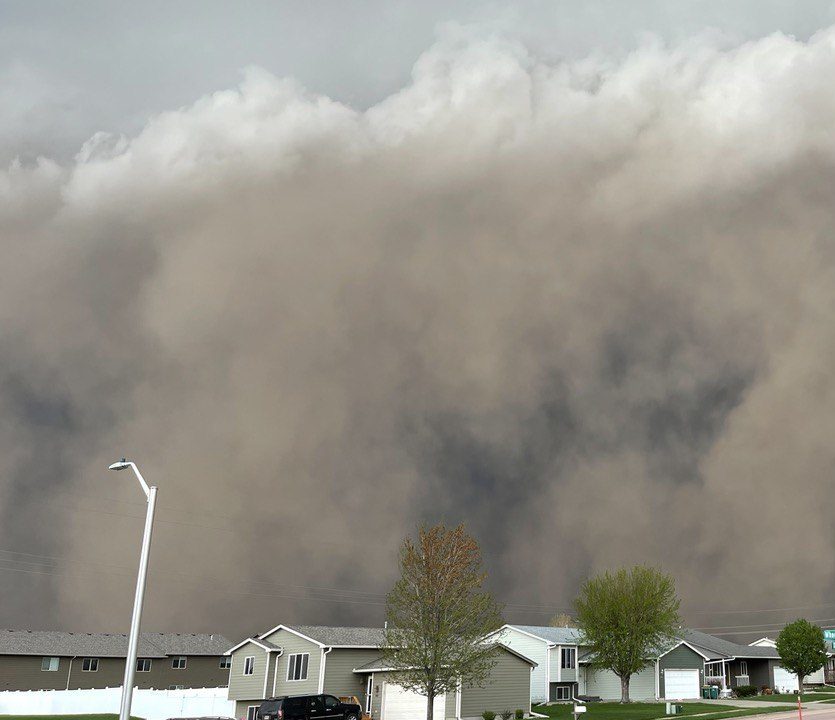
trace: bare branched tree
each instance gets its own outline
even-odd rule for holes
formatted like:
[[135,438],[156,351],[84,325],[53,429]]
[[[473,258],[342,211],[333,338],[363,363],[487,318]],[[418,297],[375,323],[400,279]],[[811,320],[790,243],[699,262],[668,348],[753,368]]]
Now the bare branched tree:
[[387,627],[383,652],[387,667],[393,668],[393,681],[427,697],[427,719],[432,720],[435,698],[463,686],[480,685],[485,681],[496,661],[496,646],[484,642],[484,637],[502,624],[500,609],[490,593],[482,589],[486,577],[478,544],[461,525],[451,530],[442,525],[420,528],[416,543],[410,537],[404,540],[400,554],[401,576],[387,597]]

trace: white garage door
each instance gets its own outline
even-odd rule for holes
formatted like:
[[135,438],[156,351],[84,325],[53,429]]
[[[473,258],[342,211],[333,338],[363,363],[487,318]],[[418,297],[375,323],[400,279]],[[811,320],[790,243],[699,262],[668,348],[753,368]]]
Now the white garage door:
[[774,668],[774,681],[775,689],[781,692],[792,692],[798,690],[798,677],[777,664]]
[[[418,719],[423,720],[426,716],[427,698],[424,696],[391,683],[385,683],[383,687],[383,696],[381,712],[381,720],[413,720]],[[433,720],[444,720],[445,712],[445,696],[441,695],[434,700],[433,713]]]
[[700,697],[700,682],[699,671],[696,669],[667,669],[664,673],[665,697],[668,699],[696,699]]

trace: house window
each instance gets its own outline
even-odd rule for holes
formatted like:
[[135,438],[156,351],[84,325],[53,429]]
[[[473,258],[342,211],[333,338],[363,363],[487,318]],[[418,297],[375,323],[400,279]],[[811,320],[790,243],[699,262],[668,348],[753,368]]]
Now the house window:
[[221,656],[219,663],[219,669],[230,669],[232,664],[232,656]]
[[244,664],[243,675],[252,675],[254,672],[254,662],[255,658],[253,656],[245,657]]
[[562,648],[561,653],[561,667],[564,669],[571,669],[575,668],[576,662],[576,648]]
[[247,711],[247,720],[257,720],[257,712],[260,706],[248,706]]
[[98,658],[84,658],[82,664],[82,672],[97,672],[98,668]]
[[551,687],[551,701],[563,701],[571,699],[571,687],[568,685],[559,685],[553,684]]
[[185,689],[185,685],[179,685],[173,684],[175,685],[170,685],[168,686],[168,690],[181,690]]
[[150,672],[152,665],[152,660],[140,658],[141,659],[137,659],[136,672]]
[[288,666],[287,681],[302,681],[307,679],[308,673],[309,653],[293,654],[288,656]]
[[740,661],[740,676],[748,676],[748,672],[747,661]]
[[173,657],[172,664],[172,669],[179,670],[186,669],[187,662],[187,658],[184,656]]
[[42,671],[55,672],[58,670],[59,662],[59,657],[43,657],[41,669]]

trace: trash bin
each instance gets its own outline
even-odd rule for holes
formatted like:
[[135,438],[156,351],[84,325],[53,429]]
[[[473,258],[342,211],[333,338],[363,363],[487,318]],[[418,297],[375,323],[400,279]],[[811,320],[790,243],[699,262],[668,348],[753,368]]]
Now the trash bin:
[[705,685],[702,689],[702,697],[705,699],[710,699],[710,687]]
[[714,685],[710,687],[710,698],[713,699],[718,699],[719,695],[719,690],[718,686]]

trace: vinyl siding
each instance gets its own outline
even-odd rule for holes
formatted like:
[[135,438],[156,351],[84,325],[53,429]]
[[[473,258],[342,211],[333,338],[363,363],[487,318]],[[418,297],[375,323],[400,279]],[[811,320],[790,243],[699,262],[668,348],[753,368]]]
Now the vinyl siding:
[[485,687],[463,687],[461,691],[461,718],[480,718],[483,711],[491,710],[497,713],[507,710],[523,709],[527,712],[530,708],[530,698],[531,666],[511,653],[500,650],[497,661],[485,683]]
[[[258,705],[263,697],[263,692],[267,658],[267,653],[264,649],[253,643],[247,643],[232,654],[232,665],[229,680],[229,687],[228,696],[230,700],[258,700]],[[254,670],[252,675],[244,675],[245,659],[248,655],[254,657]],[[269,693],[271,688],[267,687]]]
[[260,706],[261,702],[260,700],[258,701],[236,701],[235,718],[247,718],[248,706]]
[[[765,686],[772,687],[774,683],[773,668],[780,661],[764,658],[743,660],[747,663],[749,679],[746,683],[759,687]],[[734,660],[727,663],[730,687],[735,688],[741,684],[746,684],[744,680],[740,682],[736,679],[740,676],[741,670],[741,660]]]
[[[577,678],[576,661],[575,668],[570,669],[566,668],[561,668],[561,650],[563,647],[568,648],[575,648],[575,654],[577,650],[576,646],[567,645],[563,646],[558,646],[550,649],[550,683],[560,682],[561,683],[575,682]],[[535,661],[535,658],[530,658]]]
[[70,658],[60,657],[58,670],[54,672],[47,672],[41,671],[42,656],[0,656],[0,690],[27,690],[50,689],[66,689]]
[[686,645],[679,645],[659,659],[659,697],[666,697],[664,679],[664,672],[668,669],[695,669],[699,670],[699,686],[701,687],[704,683],[704,658]]
[[[0,656],[0,690],[66,689],[69,676],[69,689],[82,689],[120,687],[124,678],[125,658],[98,658],[98,670],[94,672],[82,672],[83,658],[79,657],[71,661],[71,657],[60,657],[58,672],[41,672],[42,656]],[[228,684],[229,671],[219,669],[219,657],[188,656],[186,670],[172,670],[172,658],[153,658],[151,671],[147,673],[136,673],[134,682],[136,687],[166,689],[169,685],[180,684],[188,688],[203,687],[224,687]]]
[[[534,638],[510,628],[505,628],[502,633],[495,636],[496,640],[510,647],[538,664],[531,674],[530,691],[530,698],[534,703],[545,702],[548,696],[547,673],[547,665],[549,661],[547,643],[546,641]],[[556,678],[552,677],[552,681]]]
[[344,649],[336,648],[326,655],[324,693],[339,696],[353,695],[359,697],[361,705],[365,706],[365,698],[367,675],[354,673],[353,669],[368,663],[380,656],[380,651],[375,649]]
[[[282,629],[265,638],[283,649],[283,653],[278,660],[277,679],[274,696],[291,695],[316,694],[319,689],[319,678],[322,654],[322,649],[316,644],[286,630]],[[308,676],[306,680],[300,681],[287,681],[287,674],[290,654],[309,653]],[[269,684],[268,693],[272,695],[272,682],[273,678],[271,674]]]
[[[584,694],[591,696],[598,696],[604,700],[621,700],[621,679],[611,671],[606,669],[594,669],[586,666],[582,671],[584,675]],[[654,663],[630,678],[630,700],[646,700],[655,699],[655,665]]]
[[457,695],[458,695],[457,691],[447,693],[445,697],[445,719],[452,719],[456,718]]

